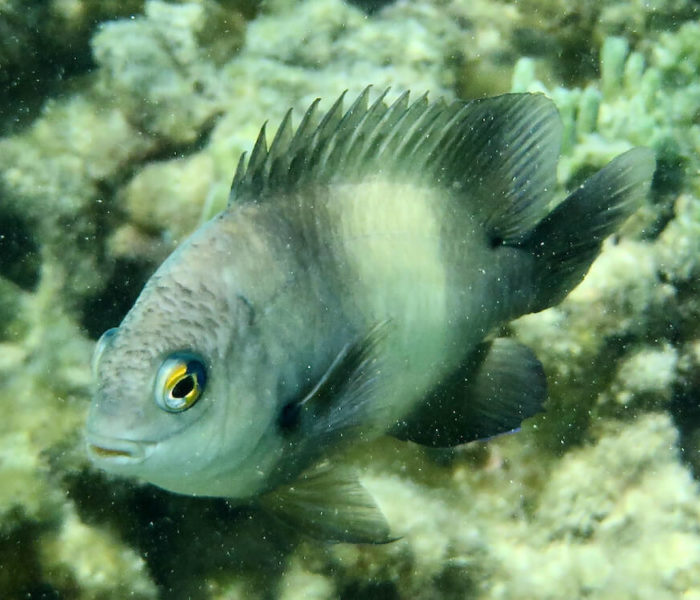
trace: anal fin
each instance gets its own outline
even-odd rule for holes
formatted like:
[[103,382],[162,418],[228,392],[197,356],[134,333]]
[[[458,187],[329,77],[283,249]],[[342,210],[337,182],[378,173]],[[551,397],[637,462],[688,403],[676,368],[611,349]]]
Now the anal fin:
[[367,491],[348,467],[332,465],[326,460],[312,467],[291,483],[275,489],[262,497],[258,503],[282,521],[305,535],[321,540],[331,542],[370,543],[377,544],[395,541],[395,537],[390,536],[389,527],[383,514]]
[[408,417],[393,428],[390,433],[398,438],[433,447],[448,447],[490,437],[517,429],[523,420],[542,411],[542,405],[546,397],[546,380],[541,364],[530,349],[509,338],[498,338],[479,345],[455,371],[444,379]]

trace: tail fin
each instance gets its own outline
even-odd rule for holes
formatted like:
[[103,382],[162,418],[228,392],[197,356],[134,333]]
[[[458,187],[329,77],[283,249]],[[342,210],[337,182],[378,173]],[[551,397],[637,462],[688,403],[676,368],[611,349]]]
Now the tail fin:
[[603,240],[614,231],[638,206],[648,192],[655,166],[654,152],[646,148],[635,148],[617,157],[573,192],[546,217],[517,245],[532,252],[535,256],[538,264],[536,289],[540,290],[531,307],[532,312],[542,310],[559,302],[580,282],[599,252]]

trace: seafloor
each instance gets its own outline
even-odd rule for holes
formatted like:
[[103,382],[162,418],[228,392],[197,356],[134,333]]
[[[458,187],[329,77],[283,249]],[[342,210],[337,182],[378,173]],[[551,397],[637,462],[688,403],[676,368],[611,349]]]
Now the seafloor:
[[[700,600],[700,7],[693,0],[425,0],[419,1],[231,0],[183,2],[94,0],[0,1],[0,377],[0,595],[2,599],[242,598],[375,599],[607,599]],[[525,425],[520,433],[442,453],[384,439],[352,457],[401,538],[387,546],[327,545],[295,537],[256,512],[217,501],[176,497],[149,486],[109,477],[90,468],[82,448],[82,428],[90,396],[90,357],[94,340],[105,329],[118,323],[152,270],[181,238],[224,204],[238,153],[249,148],[263,120],[278,121],[289,106],[302,110],[315,96],[332,99],[347,87],[353,95],[366,85],[465,98],[518,90],[543,90],[557,102],[565,123],[564,153],[559,172],[562,189],[570,188],[615,155],[633,145],[653,146],[659,159],[650,200],[606,246],[583,283],[559,306],[516,322],[507,331],[534,348],[546,367],[550,388],[548,411]]]

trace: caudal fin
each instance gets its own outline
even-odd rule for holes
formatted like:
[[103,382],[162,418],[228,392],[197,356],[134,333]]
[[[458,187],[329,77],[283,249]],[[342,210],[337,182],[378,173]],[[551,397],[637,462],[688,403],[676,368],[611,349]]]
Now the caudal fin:
[[562,202],[546,217],[517,245],[533,253],[537,261],[536,273],[537,281],[536,289],[540,290],[531,307],[532,312],[542,310],[557,303],[567,295],[582,279],[600,250],[601,244],[639,205],[648,192],[655,166],[654,152],[647,148],[635,148],[617,157],[597,173],[588,179]]

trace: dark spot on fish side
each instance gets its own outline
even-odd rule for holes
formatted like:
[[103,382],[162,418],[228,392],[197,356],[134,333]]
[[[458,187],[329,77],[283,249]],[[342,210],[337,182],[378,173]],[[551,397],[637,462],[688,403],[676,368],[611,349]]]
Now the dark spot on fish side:
[[295,401],[285,404],[280,412],[279,423],[280,429],[287,432],[291,431],[297,428],[300,422],[300,404]]
[[500,236],[496,234],[492,234],[489,238],[489,243],[491,248],[494,249],[499,247],[503,245],[504,243],[504,239]]

